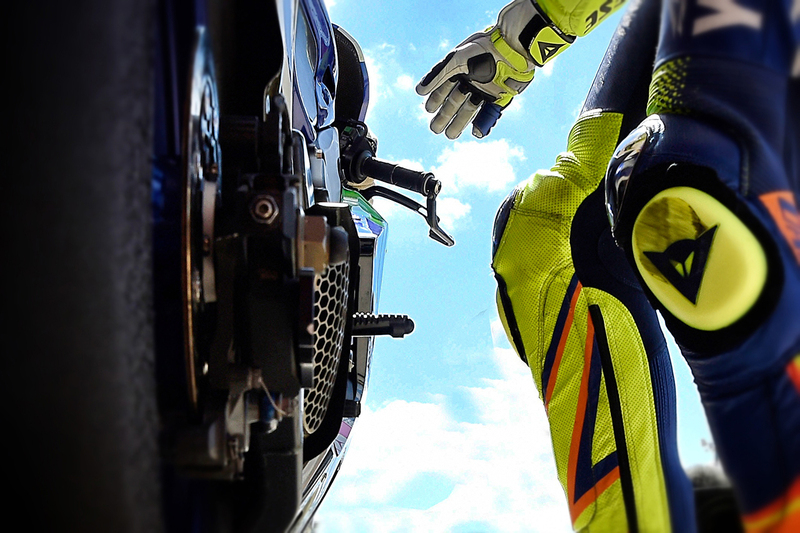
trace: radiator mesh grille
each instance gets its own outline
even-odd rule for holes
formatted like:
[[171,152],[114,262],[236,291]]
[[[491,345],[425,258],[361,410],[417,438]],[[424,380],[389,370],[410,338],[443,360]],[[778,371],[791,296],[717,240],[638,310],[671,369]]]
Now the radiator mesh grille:
[[316,277],[315,284],[314,328],[313,387],[306,389],[304,399],[304,428],[306,435],[313,433],[319,428],[325,416],[331,397],[343,349],[343,345],[349,281],[349,261],[342,264],[326,268],[322,275]]

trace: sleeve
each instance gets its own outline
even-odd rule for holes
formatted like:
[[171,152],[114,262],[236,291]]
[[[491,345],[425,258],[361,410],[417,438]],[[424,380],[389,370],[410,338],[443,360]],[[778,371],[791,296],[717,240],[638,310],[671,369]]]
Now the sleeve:
[[601,21],[624,4],[625,0],[515,0],[503,8],[499,14],[496,26],[503,38],[514,51],[521,54],[528,55],[533,64],[540,67],[550,61],[572,44],[577,37],[586,35]]
[[537,0],[541,10],[546,13],[557,27],[567,34],[581,37],[589,33],[594,27],[624,4],[626,0]]

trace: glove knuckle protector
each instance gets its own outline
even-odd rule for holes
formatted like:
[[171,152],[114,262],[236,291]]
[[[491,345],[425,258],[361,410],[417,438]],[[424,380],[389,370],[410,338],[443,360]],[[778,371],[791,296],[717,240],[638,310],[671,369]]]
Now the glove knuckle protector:
[[[500,12],[496,25],[485,32],[474,34],[433,67],[417,86],[417,92],[421,95],[435,93],[444,83],[457,81],[461,86],[461,91],[471,93],[469,104],[476,106],[460,112],[456,108],[444,114],[440,111],[430,126],[435,133],[447,132],[448,137],[456,138],[471,121],[474,136],[481,137],[487,134],[500,115],[499,111],[508,106],[514,96],[525,90],[534,78],[534,67],[544,65],[574,41],[574,37],[562,32],[533,0],[514,0]],[[444,106],[451,95],[441,101],[437,99],[426,101],[426,110],[433,112]],[[496,106],[490,113],[481,113],[480,108],[486,108],[487,103]],[[453,121],[449,125],[441,123],[446,117]],[[473,122],[479,116],[479,123]]]

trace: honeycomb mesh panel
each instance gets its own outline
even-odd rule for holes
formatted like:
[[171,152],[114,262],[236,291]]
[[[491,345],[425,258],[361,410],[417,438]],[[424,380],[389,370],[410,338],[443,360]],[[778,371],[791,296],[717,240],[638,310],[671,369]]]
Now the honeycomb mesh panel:
[[343,348],[345,322],[349,281],[349,262],[336,266],[330,266],[319,276],[315,278],[313,385],[304,392],[304,429],[306,436],[314,433],[320,426],[325,417],[335,382]]
[[657,68],[653,75],[650,87],[647,108],[648,115],[659,113],[686,114],[690,111],[686,106],[683,97],[686,84],[687,68],[691,58],[683,57],[668,61]]

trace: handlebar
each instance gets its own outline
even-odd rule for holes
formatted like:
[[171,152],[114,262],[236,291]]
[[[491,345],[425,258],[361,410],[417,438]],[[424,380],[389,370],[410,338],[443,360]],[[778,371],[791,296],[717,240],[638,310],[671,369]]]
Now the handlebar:
[[432,194],[437,195],[441,188],[441,183],[436,179],[432,173],[416,171],[404,168],[398,165],[381,160],[368,155],[362,159],[360,166],[360,174],[421,194],[426,197]]
[[369,177],[422,195],[427,199],[424,206],[392,189],[374,185],[360,189],[367,200],[375,196],[381,196],[408,208],[424,217],[430,229],[429,234],[431,238],[447,246],[453,246],[455,241],[439,226],[439,219],[436,213],[436,200],[441,188],[441,183],[432,173],[410,170],[395,164],[378,159],[374,155],[377,148],[377,140],[370,136],[365,123],[357,121],[348,121],[343,125],[340,136],[341,161],[343,176],[346,181],[356,184],[362,183]]

